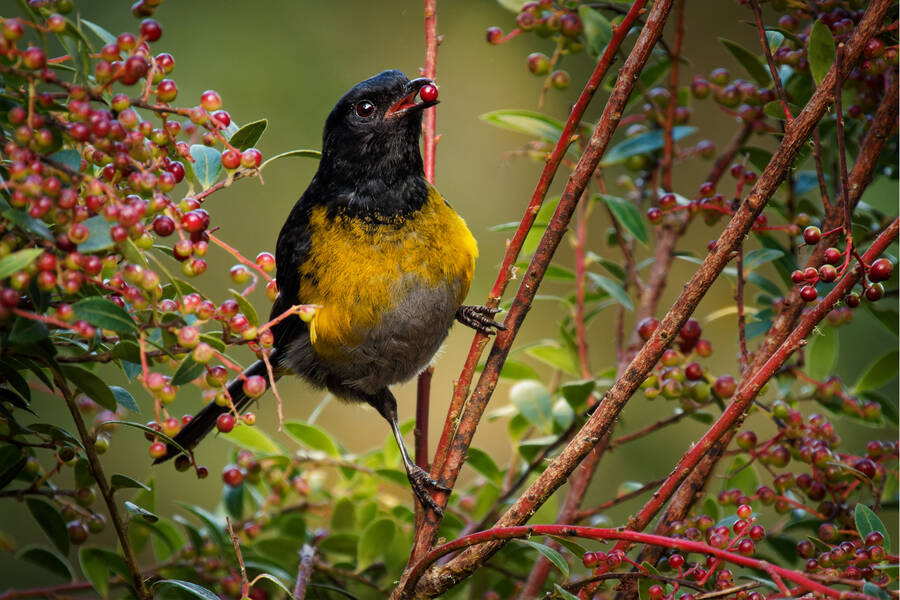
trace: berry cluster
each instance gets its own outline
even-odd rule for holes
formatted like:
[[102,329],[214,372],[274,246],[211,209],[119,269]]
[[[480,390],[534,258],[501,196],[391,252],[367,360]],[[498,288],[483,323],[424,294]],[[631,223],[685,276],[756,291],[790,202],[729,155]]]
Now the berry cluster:
[[[65,360],[125,360],[139,372],[139,378],[156,403],[156,419],[146,427],[171,438],[187,420],[170,415],[165,407],[175,399],[179,386],[193,381],[202,388],[204,399],[227,407],[231,402],[225,386],[230,374],[241,377],[241,368],[223,355],[230,345],[245,345],[262,357],[272,349],[272,334],[245,297],[263,277],[270,300],[277,296],[274,256],[264,251],[252,262],[215,236],[210,215],[203,205],[210,195],[237,179],[256,174],[262,165],[262,154],[239,131],[215,90],[205,91],[193,107],[177,107],[178,86],[171,77],[176,61],[167,52],[153,53],[150,47],[164,35],[161,25],[146,17],[136,31],[106,36],[114,40],[83,56],[48,56],[46,48],[35,43],[41,35],[60,34],[79,26],[64,15],[72,2],[31,1],[29,6],[40,19],[0,18],[0,70],[7,86],[0,121],[4,175],[3,216],[0,220],[0,329],[14,344],[21,322],[38,323]],[[193,277],[206,272],[209,245],[219,245],[240,261],[230,268],[231,281],[244,291],[217,303],[174,275],[164,254],[175,260],[182,276]],[[259,376],[243,378],[243,390],[252,398],[264,393],[267,382]],[[224,414],[218,424],[220,432],[230,431],[238,420],[252,425],[253,415]],[[106,423],[116,415],[104,410],[94,427],[108,446]],[[141,0],[132,7],[135,14],[147,17],[160,1]],[[151,457],[165,454],[165,442],[149,433]],[[81,73],[76,83],[65,80],[57,65],[68,64]],[[207,174],[207,178],[195,176],[195,168]]]
[[[690,318],[680,331],[677,339],[678,349],[670,348],[665,350],[653,373],[646,378],[641,387],[647,399],[652,400],[660,396],[669,400],[679,400],[682,409],[686,412],[694,412],[716,399],[727,400],[733,395],[736,389],[736,382],[733,376],[727,375],[716,377],[711,376],[694,357],[705,358],[712,354],[712,345],[708,340],[701,338],[702,328],[698,321]],[[638,324],[637,333],[645,341],[651,337],[659,324],[658,320],[652,317],[647,317]]]
[[542,38],[550,38],[556,45],[551,57],[541,52],[534,52],[528,55],[526,62],[527,69],[534,75],[545,78],[544,90],[550,87],[559,90],[567,89],[570,83],[570,74],[558,66],[564,56],[582,52],[587,42],[584,35],[585,27],[578,10],[580,2],[569,0],[540,0],[523,2],[516,16],[516,28],[505,35],[501,28],[494,26],[487,29],[486,36],[487,42],[491,44],[500,44],[520,34],[531,32]]
[[[813,302],[818,296],[817,283],[832,283],[842,277],[851,266],[851,256],[856,256],[866,276],[860,280],[862,297],[871,302],[879,301],[885,294],[883,282],[889,280],[893,271],[893,264],[888,258],[880,258],[867,265],[855,254],[852,242],[848,235],[844,252],[833,246],[826,249],[823,256],[825,264],[818,269],[811,267],[801,270],[795,270],[791,275],[792,282],[801,286],[800,297],[806,302]],[[842,228],[824,233],[817,226],[807,226],[802,233],[804,243],[810,245],[818,244],[822,237],[840,232]],[[847,308],[856,308],[861,303],[861,294],[852,291],[843,299]]]

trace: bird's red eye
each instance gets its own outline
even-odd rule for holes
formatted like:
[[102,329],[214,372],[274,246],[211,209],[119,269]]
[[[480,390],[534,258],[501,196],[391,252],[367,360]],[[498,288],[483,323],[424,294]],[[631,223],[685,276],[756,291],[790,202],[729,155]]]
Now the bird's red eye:
[[369,117],[373,114],[375,110],[375,105],[368,101],[361,101],[356,106],[356,112],[358,116],[363,117]]

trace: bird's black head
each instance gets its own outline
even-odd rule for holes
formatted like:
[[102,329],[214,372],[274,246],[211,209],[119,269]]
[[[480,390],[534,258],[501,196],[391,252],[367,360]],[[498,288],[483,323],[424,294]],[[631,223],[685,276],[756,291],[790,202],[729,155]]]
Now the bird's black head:
[[436,104],[436,100],[424,101],[418,98],[419,90],[433,82],[425,77],[410,81],[402,71],[388,70],[361,82],[348,91],[337,103],[326,120],[323,137],[323,147],[319,175],[326,178],[333,184],[341,181],[359,186],[367,180],[378,180],[381,184],[392,186],[410,177],[421,177],[423,168],[419,145],[423,110]]

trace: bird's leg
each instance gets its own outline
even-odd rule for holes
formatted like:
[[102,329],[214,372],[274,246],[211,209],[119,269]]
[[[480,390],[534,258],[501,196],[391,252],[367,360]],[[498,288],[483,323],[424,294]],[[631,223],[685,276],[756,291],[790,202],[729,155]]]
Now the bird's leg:
[[429,488],[447,492],[451,490],[435,481],[425,470],[415,464],[409,453],[401,433],[398,423],[396,401],[392,393],[386,387],[385,389],[365,399],[389,422],[393,434],[398,445],[411,488],[419,501],[424,507],[430,508],[442,516],[443,512],[441,508],[434,500],[429,492]]
[[499,330],[506,330],[505,326],[493,320],[493,316],[501,310],[498,308],[494,308],[481,305],[462,305],[458,310],[456,314],[456,319],[463,324],[486,335],[491,335],[495,333]]

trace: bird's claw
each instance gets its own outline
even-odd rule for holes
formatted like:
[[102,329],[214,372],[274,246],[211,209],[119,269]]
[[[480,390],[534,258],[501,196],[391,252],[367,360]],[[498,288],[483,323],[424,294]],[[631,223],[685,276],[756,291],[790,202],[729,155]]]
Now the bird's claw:
[[443,510],[432,497],[429,492],[429,488],[449,493],[452,490],[442,485],[435,480],[424,470],[417,465],[407,471],[408,478],[414,493],[420,502],[424,507],[432,509],[438,516],[443,517]]
[[466,305],[459,308],[456,315],[457,320],[463,324],[477,331],[486,335],[490,335],[494,334],[499,330],[506,330],[506,326],[493,320],[493,316],[499,312],[499,308],[480,305]]

